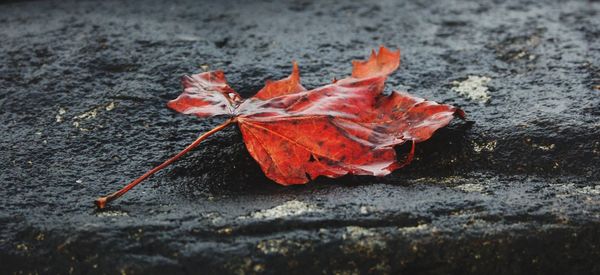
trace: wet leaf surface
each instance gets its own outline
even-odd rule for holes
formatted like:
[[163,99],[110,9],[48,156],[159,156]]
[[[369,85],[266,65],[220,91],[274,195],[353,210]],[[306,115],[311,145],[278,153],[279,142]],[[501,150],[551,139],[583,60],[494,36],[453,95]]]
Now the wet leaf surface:
[[294,63],[292,74],[283,80],[270,81],[253,97],[244,100],[227,84],[222,71],[209,72],[183,77],[184,93],[168,103],[169,107],[179,112],[205,117],[228,114],[239,126],[249,153],[260,165],[267,177],[283,185],[302,184],[321,175],[333,178],[348,174],[384,176],[408,163],[413,158],[414,148],[410,152],[405,163],[398,163],[394,146],[408,141],[414,144],[429,139],[436,130],[448,124],[455,114],[464,118],[463,111],[454,107],[425,100],[403,92],[394,91],[389,94],[384,94],[385,81],[390,73],[394,72],[400,64],[400,52],[381,47],[378,54],[374,51],[367,61],[353,61],[352,76],[318,88],[307,90],[301,85],[298,65]]

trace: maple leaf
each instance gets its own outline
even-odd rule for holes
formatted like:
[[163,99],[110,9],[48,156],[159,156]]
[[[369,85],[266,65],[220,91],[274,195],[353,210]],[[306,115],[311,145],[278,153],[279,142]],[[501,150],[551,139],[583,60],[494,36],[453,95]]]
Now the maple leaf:
[[[456,107],[422,99],[403,92],[393,91],[389,94],[384,93],[385,81],[389,74],[398,68],[400,61],[400,52],[381,47],[378,54],[374,50],[367,61],[353,61],[353,68],[351,76],[312,90],[305,89],[300,83],[299,69],[294,61],[291,76],[277,81],[270,81],[253,97],[244,100],[228,85],[222,71],[213,71],[183,77],[182,83],[184,90],[180,96],[168,103],[168,107],[178,112],[204,117],[223,115],[231,116],[227,121],[201,136],[181,152],[129,184],[121,190],[108,196],[99,198],[95,203],[102,209],[108,201],[116,199],[143,180],[171,163],[192,149],[209,136],[226,127],[234,124],[238,125],[249,153],[256,160],[267,177],[282,185],[303,184],[319,176],[335,178],[348,174],[383,176],[409,163],[413,159],[415,143],[429,139],[436,130],[447,125],[455,115],[464,118],[464,112]],[[404,162],[398,162],[394,146],[410,141],[413,145]]]

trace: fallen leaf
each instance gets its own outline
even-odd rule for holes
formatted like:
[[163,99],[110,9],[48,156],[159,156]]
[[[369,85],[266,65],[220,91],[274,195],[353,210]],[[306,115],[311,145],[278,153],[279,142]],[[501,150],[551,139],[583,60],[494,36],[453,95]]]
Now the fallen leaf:
[[[309,91],[301,85],[298,66],[294,62],[291,76],[277,81],[269,81],[253,98],[243,99],[227,84],[223,71],[211,71],[183,77],[182,82],[184,90],[180,96],[168,103],[169,108],[182,113],[204,117],[227,115],[230,119],[203,135],[178,154],[134,181],[121,190],[96,201],[98,207],[103,208],[107,202],[117,198],[155,172],[165,167],[196,146],[207,137],[230,125],[237,124],[250,154],[258,163],[267,177],[282,185],[303,184],[320,176],[335,178],[348,174],[383,176],[409,163],[413,157],[415,144],[429,139],[436,130],[447,125],[455,115],[464,118],[464,112],[456,107],[422,99],[404,92],[394,91],[389,94],[384,93],[385,81],[389,74],[396,70],[400,62],[400,52],[381,47],[378,54],[374,50],[367,61],[354,61],[351,76]],[[394,146],[408,141],[412,143],[411,151],[402,163],[398,162]]]

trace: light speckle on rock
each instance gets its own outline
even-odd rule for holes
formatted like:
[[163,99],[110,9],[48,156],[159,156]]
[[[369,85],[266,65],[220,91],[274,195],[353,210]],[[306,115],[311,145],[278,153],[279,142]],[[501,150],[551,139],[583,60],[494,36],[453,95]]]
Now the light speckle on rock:
[[403,227],[399,227],[398,230],[399,231],[403,233],[407,233],[407,234],[425,231],[429,229],[430,226],[427,224],[420,224],[416,226]]
[[367,228],[362,227],[358,226],[348,226],[346,227],[346,231],[341,238],[346,239],[359,239],[365,237],[371,237],[376,235],[375,232]]
[[266,240],[259,243],[258,243],[257,247],[262,253],[267,254],[271,254],[280,252],[280,247],[283,242],[283,240],[279,239],[275,239],[273,240]]
[[80,120],[86,120],[94,118],[98,115],[98,113],[101,109],[105,109],[106,111],[110,111],[114,109],[116,105],[116,103],[115,102],[111,102],[104,105],[98,106],[97,106],[81,114],[74,117],[73,119]]
[[473,149],[476,153],[487,152],[493,152],[495,149],[497,145],[497,141],[496,140],[492,140],[492,141],[485,142],[480,144],[476,143],[473,144]]
[[485,189],[484,185],[472,183],[466,183],[468,184],[463,184],[453,187],[455,188],[465,192],[483,192]]
[[111,102],[105,106],[105,110],[108,111],[109,111],[113,110],[116,106],[115,102]]
[[94,118],[96,117],[98,112],[98,108],[95,108],[88,111],[74,117],[74,119],[85,120],[89,119]]
[[96,214],[96,216],[101,217],[115,217],[124,216],[128,216],[128,213],[123,211],[115,210],[111,211],[103,211]]
[[456,92],[460,95],[469,98],[469,99],[483,103],[489,101],[490,97],[488,93],[488,89],[487,85],[491,80],[491,78],[484,76],[479,76],[469,75],[466,80],[460,81],[454,81],[451,83],[455,86],[451,89]]
[[555,144],[532,144],[532,148],[533,147],[540,150],[545,151],[550,151],[554,149],[555,148]]
[[[110,102],[108,103],[103,105],[97,106],[83,113],[73,117],[73,126],[81,131],[87,131],[91,130],[82,126],[82,122],[88,120],[95,118],[98,114],[103,109],[106,111],[111,111],[115,108],[117,104],[114,102]],[[58,115],[57,117],[57,123],[58,121]]]
[[59,109],[55,117],[57,123],[60,123],[64,121],[63,115],[66,113],[66,109],[62,108],[59,108]]
[[596,185],[594,186],[586,186],[578,190],[579,193],[589,195],[600,195],[600,185]]
[[598,184],[591,185],[585,186],[579,186],[574,183],[567,183],[565,184],[560,184],[555,186],[557,193],[557,197],[567,197],[581,195],[596,196],[600,196],[600,185]]
[[268,239],[259,242],[255,247],[264,254],[277,254],[281,255],[286,256],[291,253],[295,253],[296,252],[306,250],[309,246],[308,244],[284,239]]
[[375,207],[368,205],[364,205],[359,208],[359,213],[365,215],[374,212],[378,211],[377,210]]
[[[253,213],[248,217],[256,219],[274,219],[292,216],[296,216],[308,213],[316,213],[323,212],[323,210],[318,208],[314,205],[303,202],[296,200],[292,200],[284,203],[284,204],[269,209],[261,210]],[[242,219],[248,216],[243,216]]]

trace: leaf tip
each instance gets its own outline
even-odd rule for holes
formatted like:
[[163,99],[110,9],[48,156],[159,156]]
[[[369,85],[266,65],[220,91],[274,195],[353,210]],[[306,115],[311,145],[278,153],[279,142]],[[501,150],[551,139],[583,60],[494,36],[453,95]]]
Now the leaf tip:
[[264,86],[254,97],[262,100],[266,100],[275,97],[283,95],[301,92],[307,90],[300,84],[300,78],[299,67],[296,61],[292,61],[292,70],[291,74],[287,77],[283,79],[275,81],[267,80]]
[[363,78],[375,76],[380,75],[387,75],[391,73],[397,69],[400,63],[400,50],[393,51],[389,49],[382,45],[379,49],[378,53],[374,50],[372,50],[371,55],[368,60],[356,60],[352,61],[353,66],[352,77],[357,78]]
[[298,64],[294,59],[292,62],[293,66],[291,76],[290,74],[290,78],[294,80],[295,81],[299,82],[300,78],[299,68]]

